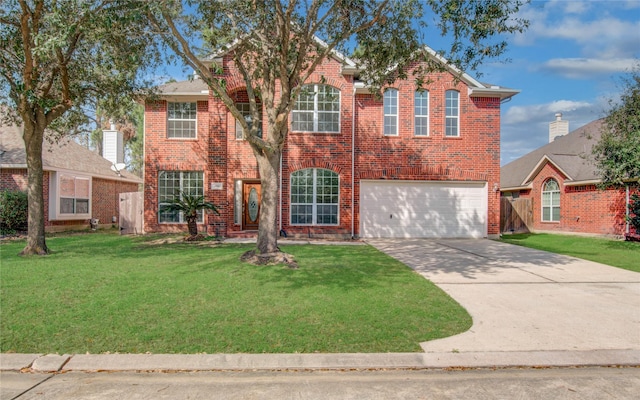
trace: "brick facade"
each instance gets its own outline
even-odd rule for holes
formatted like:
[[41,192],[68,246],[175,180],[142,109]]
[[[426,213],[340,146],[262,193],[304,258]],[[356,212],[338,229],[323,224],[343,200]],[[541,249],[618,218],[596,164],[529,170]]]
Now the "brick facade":
[[[551,163],[546,163],[533,180],[531,189],[520,191],[519,196],[531,199],[533,215],[533,226],[529,228],[533,231],[544,232],[581,233],[622,236],[626,231],[626,188],[600,190],[593,184],[588,184],[576,186],[567,184],[566,176]],[[560,220],[556,222],[550,222],[542,221],[542,194],[543,186],[550,179],[555,179],[560,187]],[[632,186],[629,194],[640,193],[637,186]],[[633,234],[633,226],[631,230]]]
[[[387,179],[431,181],[467,181],[486,182],[488,190],[487,235],[499,235],[499,192],[493,189],[499,186],[500,162],[500,97],[471,97],[469,84],[445,72],[432,74],[426,88],[429,92],[429,137],[414,136],[414,94],[417,89],[412,81],[399,81],[393,88],[398,89],[399,131],[397,136],[383,136],[383,100],[358,89],[354,76],[342,73],[340,62],[328,60],[310,77],[307,83],[322,83],[340,90],[340,133],[289,132],[282,158],[280,224],[289,235],[318,235],[359,236],[359,185],[362,179]],[[210,94],[207,98],[198,100],[197,139],[167,139],[167,100],[148,101],[145,105],[145,232],[163,232],[186,231],[186,224],[158,223],[158,170],[204,171],[205,197],[220,207],[220,216],[211,215],[198,229],[226,236],[253,235],[234,222],[234,193],[236,180],[259,179],[256,161],[249,144],[236,138],[234,118],[218,98]],[[292,225],[290,219],[290,178],[292,173],[305,168],[324,168],[339,175],[339,221],[337,225]],[[451,89],[460,93],[460,137],[445,137],[445,92]],[[234,72],[232,62],[226,57],[223,62],[228,93],[239,102],[249,101],[243,83]],[[211,183],[222,184],[222,189],[211,189]],[[265,118],[263,132],[267,132]]]
[[[104,179],[94,177],[92,180],[92,217],[100,219],[100,224],[110,224],[114,215],[117,221],[119,217],[119,193],[134,192],[138,191],[139,184],[135,183]],[[57,231],[71,229],[82,229],[90,227],[88,219],[71,220],[49,220],[49,211],[50,175],[49,171],[44,171],[43,179],[45,226],[46,231]],[[0,169],[0,190],[8,190],[15,191],[17,190],[26,191],[27,187],[27,170],[23,168]]]

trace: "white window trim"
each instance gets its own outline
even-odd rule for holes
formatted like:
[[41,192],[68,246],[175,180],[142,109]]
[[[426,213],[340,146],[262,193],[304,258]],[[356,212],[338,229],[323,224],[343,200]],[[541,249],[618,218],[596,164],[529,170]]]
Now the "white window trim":
[[[92,177],[87,175],[83,175],[72,172],[65,172],[55,171],[50,174],[49,183],[50,181],[49,190],[49,221],[62,220],[84,220],[92,218]],[[76,180],[79,179],[88,180],[89,186],[88,213],[63,213],[60,211],[61,201],[60,181],[63,176],[72,177]]]
[[[194,140],[198,138],[198,106],[197,101],[193,102],[186,101],[184,102],[167,102],[167,139],[174,140]],[[191,121],[195,122],[194,135],[193,137],[188,137],[180,136],[182,137],[171,136],[170,134],[169,121]],[[195,119],[169,118],[169,104],[185,104],[190,103],[195,104]]]
[[[393,88],[389,88],[384,91],[383,98],[383,136],[399,136],[399,93],[398,89]],[[393,114],[387,114],[386,111],[385,102],[387,98],[387,93],[395,93],[395,106],[396,112]],[[395,120],[395,132],[391,133],[387,133],[385,121],[387,117],[393,117]]]
[[[445,130],[444,128],[445,137],[452,138],[460,137],[460,92],[456,90],[447,90],[445,93]],[[457,114],[453,116],[448,116],[447,98],[447,94],[451,92],[457,94]],[[446,130],[447,124],[446,122],[451,119],[451,120],[455,119],[456,123],[456,135],[448,135]]]
[[[291,200],[292,194],[291,192],[293,173],[291,175],[289,181],[290,186],[289,203],[289,220],[291,226],[340,226],[340,188],[341,182],[340,175],[334,171],[328,170],[337,175],[338,179],[338,202],[334,204],[337,206],[336,220],[336,224],[317,223],[317,209],[318,205],[328,204],[326,203],[316,203],[317,187],[317,171],[325,168],[308,168],[313,170],[313,203],[293,203]],[[312,205],[312,223],[310,224],[292,223],[293,209],[292,205]],[[299,170],[294,172],[301,171]]]
[[[560,222],[561,202],[561,195],[560,184],[556,179],[550,178],[545,181],[542,186],[541,197],[540,202],[541,200],[541,222],[550,223],[556,223]],[[554,181],[558,187],[558,190],[550,191],[545,190],[546,184],[551,181]],[[549,206],[544,206],[544,196],[546,193],[550,193]],[[558,215],[558,220],[553,220],[553,211],[556,207],[559,210]],[[544,219],[544,209],[549,207],[549,219],[547,220]],[[557,196],[558,201],[558,205],[556,206],[553,205],[554,195]]]
[[[186,218],[185,220],[183,212],[179,212],[179,221],[160,221],[161,214],[160,209],[160,205],[164,203],[160,201],[160,172],[175,172],[180,173],[180,186],[179,190],[183,190],[183,173],[195,172],[202,173],[202,183],[203,195],[206,192],[204,184],[205,184],[205,175],[203,171],[191,170],[182,170],[178,171],[168,170],[159,170],[158,173],[158,191],[157,195],[158,197],[157,220],[159,224],[183,224],[187,223]],[[197,219],[197,223],[202,224],[204,223],[204,212],[201,212],[201,218]]]
[[[430,118],[429,114],[430,110],[430,92],[427,90],[418,90],[414,92],[414,136],[419,137],[430,137]],[[416,102],[418,94],[423,94],[426,93],[426,114],[416,114]],[[418,117],[426,119],[426,134],[417,134],[417,126],[416,121]]]
[[[327,84],[312,84],[308,85],[305,85],[305,87],[313,87],[314,98],[313,121],[313,131],[301,130],[294,130],[293,123],[293,114],[298,113],[296,112],[309,113],[311,110],[295,110],[295,104],[292,113],[292,132],[309,132],[323,134],[339,134],[341,131],[341,93],[339,89]],[[336,90],[338,98],[338,111],[321,111],[324,113],[328,113],[337,114],[338,118],[338,130],[334,131],[320,131],[318,127],[319,127],[319,114],[320,112],[318,108],[318,97],[319,90],[317,89],[321,86],[326,86]]]

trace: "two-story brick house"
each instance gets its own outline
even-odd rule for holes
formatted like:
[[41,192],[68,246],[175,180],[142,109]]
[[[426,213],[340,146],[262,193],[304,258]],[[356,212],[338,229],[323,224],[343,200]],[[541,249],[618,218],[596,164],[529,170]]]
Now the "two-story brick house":
[[[384,237],[487,237],[499,234],[500,126],[500,106],[502,101],[515,95],[519,91],[481,83],[467,74],[460,74],[453,67],[430,75],[427,84],[420,89],[412,80],[400,80],[385,89],[382,96],[375,96],[359,78],[359,71],[348,58],[336,57],[325,61],[309,79],[289,119],[290,129],[281,164],[278,222],[281,234],[291,236]],[[159,213],[160,204],[176,196],[177,189],[203,195],[220,207],[220,215],[202,216],[200,230],[225,237],[254,235],[260,210],[260,179],[255,159],[248,143],[242,140],[241,128],[219,98],[213,94],[201,79],[170,83],[159,88],[160,96],[145,101],[145,232],[185,231],[185,221],[179,213]],[[247,91],[229,56],[214,60],[222,70],[228,93],[249,115]]]

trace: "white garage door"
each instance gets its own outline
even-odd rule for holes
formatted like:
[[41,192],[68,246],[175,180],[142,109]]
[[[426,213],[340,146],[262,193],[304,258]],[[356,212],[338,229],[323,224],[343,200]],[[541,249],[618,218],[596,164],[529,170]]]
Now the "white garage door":
[[485,182],[399,181],[361,181],[360,198],[360,237],[379,238],[434,238],[438,237],[457,238],[481,238],[487,236],[487,186]]

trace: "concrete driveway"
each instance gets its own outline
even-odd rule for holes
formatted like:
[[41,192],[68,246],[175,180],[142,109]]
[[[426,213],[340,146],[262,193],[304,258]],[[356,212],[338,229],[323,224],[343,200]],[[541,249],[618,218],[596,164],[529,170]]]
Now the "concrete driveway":
[[404,263],[437,285],[468,310],[473,319],[473,325],[469,331],[452,337],[421,343],[424,352],[482,352],[640,350],[640,274],[588,261],[488,240],[458,239],[371,239],[368,243]]

